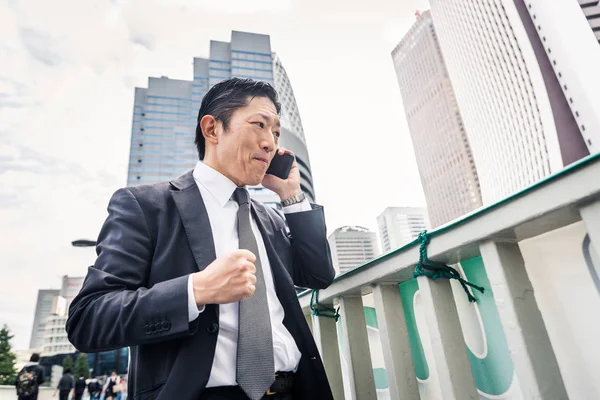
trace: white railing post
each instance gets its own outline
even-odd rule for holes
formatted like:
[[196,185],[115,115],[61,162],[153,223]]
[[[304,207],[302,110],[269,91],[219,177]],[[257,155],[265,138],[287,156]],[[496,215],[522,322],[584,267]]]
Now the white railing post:
[[312,315],[312,333],[324,365],[329,383],[333,393],[334,399],[344,399],[344,390],[341,367],[337,331],[336,323],[335,319],[323,316],[318,316]]
[[580,212],[581,216],[584,222],[589,236],[591,241],[591,245],[594,249],[596,254],[600,256],[600,200],[580,208]]
[[303,314],[311,332],[313,331],[313,326],[312,315],[310,311],[311,310],[303,310]]
[[486,270],[512,358],[519,383],[525,399],[568,399],[567,395],[559,368],[542,316],[535,299],[533,288],[526,271],[523,258],[518,244],[489,241],[480,245],[480,251]]
[[375,400],[377,396],[368,339],[368,335],[365,318],[362,297],[360,296],[342,296],[339,298],[342,329],[344,350],[344,354],[348,360],[349,384],[352,400]]
[[416,378],[403,306],[401,300],[398,284],[390,285],[374,285],[373,293],[377,319],[388,381],[391,400],[420,400],[418,385]]
[[480,396],[477,392],[459,319],[450,283],[447,279],[431,280],[427,277],[421,276],[417,278],[419,287],[423,296],[423,304],[431,340],[431,345],[441,390],[444,395],[444,400],[479,400]]

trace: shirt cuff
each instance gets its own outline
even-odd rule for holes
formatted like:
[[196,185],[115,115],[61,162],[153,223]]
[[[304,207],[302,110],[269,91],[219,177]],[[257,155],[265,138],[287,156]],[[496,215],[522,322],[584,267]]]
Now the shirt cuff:
[[190,274],[188,280],[188,321],[191,322],[198,318],[199,314],[203,312],[205,308],[204,304],[200,309],[196,304],[195,299],[193,291],[193,276],[194,275]]
[[283,208],[284,213],[294,213],[306,211],[311,211],[312,207],[308,199],[304,199],[302,202],[288,206],[284,207]]

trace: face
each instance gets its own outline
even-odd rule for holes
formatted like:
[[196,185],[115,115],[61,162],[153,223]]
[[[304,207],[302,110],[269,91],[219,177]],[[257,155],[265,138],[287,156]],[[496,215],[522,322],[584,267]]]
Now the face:
[[254,97],[246,106],[234,111],[226,131],[220,121],[214,121],[214,136],[210,136],[211,128],[203,126],[206,138],[207,150],[204,162],[230,179],[239,186],[260,184],[270,163],[277,149],[280,132],[280,123],[274,104],[266,97]]

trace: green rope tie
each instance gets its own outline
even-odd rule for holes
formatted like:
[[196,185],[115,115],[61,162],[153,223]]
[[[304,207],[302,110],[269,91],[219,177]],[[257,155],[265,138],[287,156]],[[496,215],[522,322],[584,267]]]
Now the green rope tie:
[[319,304],[318,297],[318,290],[312,290],[311,298],[310,302],[310,306],[309,306],[312,311],[312,316],[322,316],[330,318],[334,318],[337,323],[340,316],[339,313],[339,306],[335,309]]
[[470,302],[476,302],[476,300],[467,288],[467,285],[483,293],[484,293],[484,288],[471,283],[462,278],[457,270],[445,264],[432,261],[428,259],[427,252],[427,246],[430,241],[430,236],[426,230],[420,233],[417,239],[420,244],[419,253],[419,261],[415,268],[414,277],[422,276],[426,276],[433,280],[440,278],[454,279],[458,280],[466,293]]

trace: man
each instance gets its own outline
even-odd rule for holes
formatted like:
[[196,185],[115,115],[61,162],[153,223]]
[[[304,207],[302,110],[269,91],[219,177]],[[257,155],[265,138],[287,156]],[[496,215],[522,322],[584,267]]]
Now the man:
[[86,385],[85,379],[83,375],[84,374],[80,374],[78,379],[75,383],[74,387],[75,395],[75,400],[81,400],[85,391]]
[[88,391],[90,395],[90,400],[99,400],[100,398],[100,394],[102,390],[102,388],[100,384],[96,378],[92,378],[88,384]]
[[17,390],[18,400],[37,400],[39,391],[38,387],[44,382],[44,369],[39,365],[40,355],[36,353],[32,353],[30,360],[21,370],[18,374],[15,380],[15,385]]
[[68,400],[69,396],[74,397],[74,389],[75,383],[73,378],[71,375],[71,368],[66,368],[63,375],[60,380],[54,393],[53,392],[53,397],[56,397],[57,391],[59,394],[59,400]]
[[[66,328],[71,342],[82,352],[95,352],[131,345],[128,394],[135,399],[331,399],[332,395],[320,357],[295,293],[294,285],[317,289],[328,287],[334,276],[322,207],[309,204],[301,192],[299,170],[295,161],[287,180],[264,174],[275,153],[291,152],[278,147],[280,106],[275,90],[267,83],[235,78],[217,84],[205,95],[199,111],[196,138],[200,161],[193,170],[169,183],[122,189],[114,194],[108,207],[109,215],[99,235],[96,264],[89,268],[83,287],[71,304]],[[249,198],[246,187],[261,184],[280,196],[289,229],[280,213]]]

